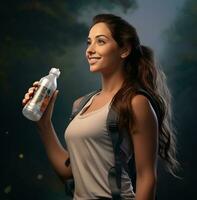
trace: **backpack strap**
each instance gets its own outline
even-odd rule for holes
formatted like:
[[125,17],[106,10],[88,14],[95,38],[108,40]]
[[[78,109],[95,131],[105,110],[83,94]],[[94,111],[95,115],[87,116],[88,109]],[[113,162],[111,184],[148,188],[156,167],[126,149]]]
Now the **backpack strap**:
[[[115,158],[115,166],[110,169],[109,171],[108,178],[113,200],[120,200],[121,198],[121,178],[122,170],[121,151],[120,147],[122,140],[122,134],[120,134],[120,130],[119,130],[117,121],[118,117],[116,112],[111,108],[109,111],[107,118],[107,126],[112,142],[113,149]],[[85,95],[80,102],[76,110],[73,110],[69,119],[69,122],[73,121],[72,120],[81,110],[93,95],[100,91],[102,89],[97,90]],[[159,115],[159,110],[156,102],[148,92],[147,92],[143,89],[138,89],[137,94],[142,94],[147,97],[150,101],[157,115],[158,117]],[[134,159],[133,157],[132,162],[132,166],[133,170],[135,170],[135,166]],[[66,190],[68,194],[68,192],[70,191]],[[72,189],[74,186],[73,184]],[[131,169],[130,166],[129,169]]]
[[122,165],[120,155],[120,145],[122,141],[122,134],[119,134],[119,132],[117,120],[117,113],[111,108],[110,107],[109,112],[107,118],[107,125],[108,131],[112,141],[112,145],[114,154],[115,166],[111,167],[108,173],[109,186],[110,186],[112,197],[113,200],[120,200],[121,198],[121,181]]
[[89,100],[91,97],[101,90],[102,89],[99,89],[94,91],[90,93],[89,93],[84,96],[83,97],[80,102],[78,106],[75,110],[73,110],[69,119],[69,122],[71,122],[74,117],[78,114]]
[[[107,127],[111,137],[113,149],[115,157],[115,166],[110,169],[108,174],[108,178],[113,200],[121,199],[121,181],[122,167],[126,168],[125,167],[121,159],[121,150],[120,146],[122,141],[122,136],[121,132],[118,127],[118,117],[116,112],[115,112],[112,107],[109,111],[107,118]],[[158,118],[160,118],[160,114],[158,106],[156,101],[155,100],[148,92],[141,88],[139,88],[136,92],[136,94],[141,94],[147,97],[154,109]],[[132,176],[132,180],[134,180],[133,184],[135,192],[136,178],[135,159],[134,154],[128,164],[128,169],[132,172],[128,172],[128,174]]]

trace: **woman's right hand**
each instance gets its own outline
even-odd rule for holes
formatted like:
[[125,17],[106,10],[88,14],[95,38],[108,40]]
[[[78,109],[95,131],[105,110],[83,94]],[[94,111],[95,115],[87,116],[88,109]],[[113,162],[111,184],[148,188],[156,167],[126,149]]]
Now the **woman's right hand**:
[[25,106],[29,101],[30,100],[32,99],[39,85],[39,82],[37,81],[35,82],[34,82],[32,87],[29,88],[22,101],[22,105]]
[[[45,127],[49,125],[51,122],[52,115],[55,101],[58,93],[60,91],[56,90],[53,94],[46,109],[43,114],[40,120],[36,122],[39,128]],[[38,89],[39,83],[37,80],[36,82],[34,82],[32,87],[29,88],[27,93],[25,95],[22,101],[23,106],[25,106],[33,97],[37,89]]]

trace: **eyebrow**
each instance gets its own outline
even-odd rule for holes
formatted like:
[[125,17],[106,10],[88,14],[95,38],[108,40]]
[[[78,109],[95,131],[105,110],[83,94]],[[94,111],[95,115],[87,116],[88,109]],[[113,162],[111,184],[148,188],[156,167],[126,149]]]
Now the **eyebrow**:
[[[103,36],[107,38],[108,40],[109,38],[105,35],[97,35],[96,38],[97,38],[101,36]],[[88,39],[91,39],[89,36]]]

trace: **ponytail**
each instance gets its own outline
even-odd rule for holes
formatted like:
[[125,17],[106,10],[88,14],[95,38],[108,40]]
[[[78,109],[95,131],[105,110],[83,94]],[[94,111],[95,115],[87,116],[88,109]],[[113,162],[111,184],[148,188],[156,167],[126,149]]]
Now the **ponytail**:
[[106,24],[110,30],[113,38],[117,43],[119,47],[123,47],[126,44],[131,46],[131,52],[125,60],[123,68],[124,75],[125,79],[123,84],[120,90],[116,94],[113,99],[112,106],[119,115],[119,126],[126,129],[132,133],[132,125],[134,121],[132,115],[132,109],[130,103],[132,98],[139,87],[145,90],[150,93],[157,103],[160,112],[160,118],[158,119],[159,129],[159,144],[158,153],[161,158],[166,162],[168,171],[175,176],[175,170],[178,169],[179,164],[176,158],[176,140],[175,133],[174,129],[172,125],[171,102],[171,95],[169,90],[167,86],[166,79],[164,72],[155,65],[154,55],[152,50],[148,47],[141,45],[135,28],[130,24],[126,21],[120,17],[112,14],[98,14],[93,19],[93,26],[97,23],[102,22]]
[[174,176],[179,177],[175,175],[176,170],[178,169],[180,165],[176,158],[176,135],[175,137],[176,131],[172,124],[172,119],[171,98],[171,94],[168,88],[165,74],[160,68],[155,65],[154,54],[151,48],[140,44],[140,48],[135,48],[134,52],[128,59],[126,69],[131,72],[128,76],[130,80],[135,80],[134,85],[139,86],[144,89],[151,94],[157,103],[159,110],[159,117],[158,121],[159,125],[159,144],[158,153],[161,158],[165,161],[167,170]]

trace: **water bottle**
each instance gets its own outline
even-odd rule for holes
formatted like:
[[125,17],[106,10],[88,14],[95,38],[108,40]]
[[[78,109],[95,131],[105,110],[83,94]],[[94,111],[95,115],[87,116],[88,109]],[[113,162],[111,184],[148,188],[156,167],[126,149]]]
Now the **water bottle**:
[[28,119],[34,121],[39,121],[39,120],[46,109],[49,102],[51,98],[57,87],[57,78],[59,77],[60,73],[59,69],[55,68],[51,68],[49,75],[46,76],[40,79],[37,90],[36,91],[33,97],[24,107],[22,111],[23,115]]

